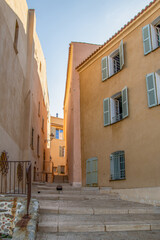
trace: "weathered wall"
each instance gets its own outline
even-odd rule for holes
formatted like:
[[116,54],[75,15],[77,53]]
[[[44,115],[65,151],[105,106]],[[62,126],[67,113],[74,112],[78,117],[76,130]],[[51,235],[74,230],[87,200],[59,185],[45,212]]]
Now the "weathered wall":
[[[160,186],[159,169],[160,169],[159,152],[160,131],[159,122],[159,112],[160,106],[148,108],[146,84],[146,74],[157,71],[160,67],[159,63],[160,57],[160,47],[146,56],[144,56],[142,34],[142,27],[150,23],[160,15],[158,0],[151,8],[142,14],[112,40],[92,59],[87,62],[85,66],[80,69],[80,94],[81,116],[81,138],[83,185],[86,185],[86,160],[93,157],[98,157],[98,186],[110,186],[114,188],[124,188],[143,187]],[[104,127],[103,116],[103,99],[110,97],[123,89],[126,85],[128,87],[129,117],[109,126]],[[124,45],[124,55],[125,63],[122,70],[102,83],[101,70],[101,61],[102,57],[107,56],[115,50],[119,45],[122,38]],[[119,150],[125,150],[125,160],[126,180],[110,181],[110,154]]]
[[80,93],[79,80],[79,76],[75,68],[90,54],[100,46],[98,45],[84,43],[72,42],[70,45],[68,61],[68,70],[66,84],[66,89],[64,103],[64,127],[65,131],[66,149],[68,167],[69,181],[75,185],[81,185],[81,152],[80,129]]

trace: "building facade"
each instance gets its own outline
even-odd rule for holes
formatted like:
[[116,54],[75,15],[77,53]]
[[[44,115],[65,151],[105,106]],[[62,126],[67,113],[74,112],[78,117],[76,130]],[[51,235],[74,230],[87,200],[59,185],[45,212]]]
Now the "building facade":
[[66,159],[65,148],[65,143],[63,133],[63,120],[62,118],[54,117],[51,116],[51,140],[51,149],[50,147],[51,160],[53,164],[53,169],[54,175],[66,175],[67,173]]
[[78,73],[75,69],[86,57],[99,47],[99,45],[83,43],[75,42],[71,42],[69,49],[68,64],[66,83],[64,102],[64,133],[66,149],[66,156],[68,167],[68,172],[69,182],[76,186],[81,186],[81,151],[80,128],[80,94],[79,77]]
[[36,19],[34,10],[29,10],[25,0],[5,0],[0,2],[0,84],[0,137],[0,153],[5,150],[8,154],[10,161],[32,161],[33,172],[32,176],[35,177],[37,172],[43,172],[43,159],[49,159],[50,155],[49,150],[50,142],[45,140],[50,137],[50,116],[49,101],[46,72],[46,64],[42,49],[36,32]]
[[79,74],[80,88],[80,111],[81,133],[81,153],[82,175],[82,182],[83,186],[108,186],[117,189],[123,188],[154,187],[160,186],[160,180],[159,176],[160,166],[159,148],[160,136],[159,118],[160,102],[160,0],[155,0],[104,44],[84,61],[76,68]]

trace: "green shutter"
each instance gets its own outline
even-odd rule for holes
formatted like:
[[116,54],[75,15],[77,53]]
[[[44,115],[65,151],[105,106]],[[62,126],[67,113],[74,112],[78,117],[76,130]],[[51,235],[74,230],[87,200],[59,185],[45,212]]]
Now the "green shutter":
[[90,162],[89,158],[86,162],[86,185],[90,185],[91,183],[91,173],[90,166]]
[[110,100],[111,99],[107,98],[103,100],[103,107],[104,121],[104,126],[106,126],[110,124]]
[[152,107],[157,105],[157,101],[156,88],[155,81],[155,77],[154,73],[149,73],[151,74],[146,75],[146,83],[147,87],[148,103],[148,107]]
[[152,49],[151,46],[151,38],[150,29],[150,25],[149,24],[147,25],[146,26],[142,28],[143,40],[144,54],[145,55],[149,53],[149,51],[150,53]]
[[123,41],[122,39],[119,47],[120,64],[120,68],[121,70],[124,64],[124,54],[123,45]]
[[101,63],[102,73],[102,81],[106,80],[108,77],[108,57],[107,56],[103,58],[102,59]]
[[97,185],[98,181],[97,176],[97,158],[95,158],[91,160],[92,165],[91,163],[92,169],[92,173],[91,176],[92,174],[91,180],[92,178],[91,182],[92,180],[92,184]]
[[126,86],[122,91],[122,117],[125,118],[128,116],[128,91]]
[[114,155],[111,154],[110,157],[110,176],[113,181],[114,178]]

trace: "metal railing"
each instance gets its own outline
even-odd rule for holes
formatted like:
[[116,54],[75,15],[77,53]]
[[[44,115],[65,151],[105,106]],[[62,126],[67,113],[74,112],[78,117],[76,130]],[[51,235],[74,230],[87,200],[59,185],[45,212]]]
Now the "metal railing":
[[4,158],[4,160],[0,159],[0,194],[4,194],[23,195],[27,195],[27,213],[28,215],[28,211],[31,197],[31,162],[29,161],[8,161],[7,158]]

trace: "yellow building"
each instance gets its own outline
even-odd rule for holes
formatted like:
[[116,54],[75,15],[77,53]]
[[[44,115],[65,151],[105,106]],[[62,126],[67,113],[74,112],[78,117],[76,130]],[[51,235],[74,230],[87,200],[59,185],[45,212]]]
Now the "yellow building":
[[82,182],[83,186],[109,186],[115,189],[154,187],[160,186],[160,149],[159,145],[160,139],[159,115],[160,109],[160,14],[160,0],[155,0],[104,44],[77,67],[79,73],[80,89],[80,111],[81,133],[81,153],[82,175]]
[[42,49],[36,32],[36,19],[34,10],[29,10],[27,6],[26,0],[4,0],[0,2],[0,85],[0,154],[4,149],[8,154],[10,161],[31,161],[34,174],[31,175],[35,178],[41,179],[43,170],[43,161],[45,160],[49,161],[50,155],[49,151],[50,143],[48,140],[50,137],[50,115],[48,91],[46,73],[46,64]]
[[67,173],[66,161],[65,150],[65,143],[63,135],[63,120],[62,118],[58,118],[58,116],[56,117],[51,117],[51,140],[51,149],[50,147],[51,160],[53,164],[53,169],[54,175],[66,175]]

